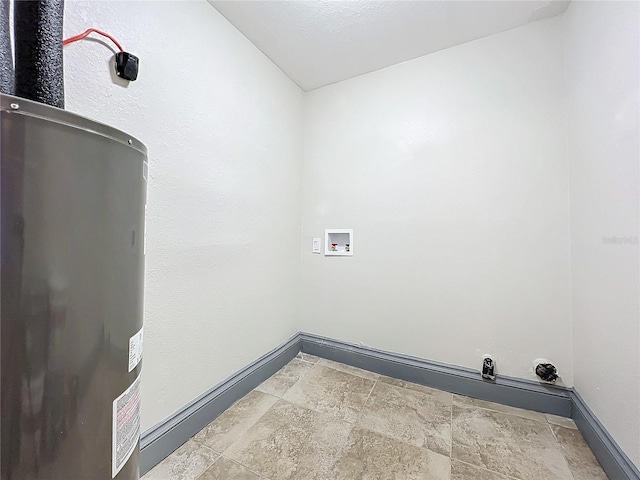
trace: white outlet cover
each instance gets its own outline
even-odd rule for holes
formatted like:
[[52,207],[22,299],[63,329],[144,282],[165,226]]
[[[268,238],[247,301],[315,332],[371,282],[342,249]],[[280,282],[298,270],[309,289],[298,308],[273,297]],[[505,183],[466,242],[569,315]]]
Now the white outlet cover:
[[312,245],[312,253],[320,254],[321,252],[321,239],[319,238],[313,238]]

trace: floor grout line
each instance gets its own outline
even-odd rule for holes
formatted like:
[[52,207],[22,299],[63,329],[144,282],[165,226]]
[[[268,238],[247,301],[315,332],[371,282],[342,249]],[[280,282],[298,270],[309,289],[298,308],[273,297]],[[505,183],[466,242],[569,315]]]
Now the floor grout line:
[[407,441],[402,439],[397,438],[390,434],[377,431],[362,425],[353,425],[353,426],[381,436],[414,448],[431,453],[442,456],[443,457],[448,458],[446,454],[441,453],[431,449],[425,446],[418,446]]
[[329,470],[333,468],[338,460],[339,460],[345,448],[349,441],[349,439],[353,431],[356,427],[355,422],[354,424],[350,424],[351,426],[349,432],[346,436],[345,440],[337,451],[333,458],[333,463],[332,461],[330,468],[329,466]]
[[452,477],[453,471],[453,459],[452,455],[453,441],[453,416],[454,398],[452,393],[451,395],[451,399],[450,420],[450,449],[449,454],[450,478]]
[[363,413],[371,395],[376,386],[378,382],[379,378],[375,380],[373,385],[361,407],[356,418],[353,423],[354,426],[357,425],[360,418]]
[[372,386],[370,391],[366,398],[364,403],[363,404],[363,408],[367,403],[370,397],[378,382],[378,380],[377,378],[374,382],[373,386]]
[[[274,395],[254,389],[249,392],[241,399],[236,402],[230,407],[195,434],[187,441],[193,441],[198,444],[203,446],[222,457],[227,450],[238,440],[244,435],[266,415],[278,402],[280,398]],[[208,428],[209,426],[221,417],[227,412],[235,405],[252,393],[253,392],[257,392],[263,395],[270,396],[276,400],[262,415],[245,430],[244,430],[236,440],[221,452],[215,450],[204,443],[204,441],[197,440],[195,437],[201,432]]]
[[225,456],[221,456],[221,458],[224,458],[238,465],[239,465],[247,470],[248,470],[253,473],[259,477],[259,479],[263,478],[263,476],[262,474],[258,472],[253,470],[247,466],[230,458]]
[[[532,418],[519,415],[515,413],[507,412],[490,408],[466,403],[457,401],[457,405],[466,408],[475,408],[501,414],[513,416],[522,419],[545,424],[550,425],[545,415],[545,420],[537,420]],[[529,412],[539,413],[544,416],[545,414],[538,412],[534,410],[520,409],[524,411]],[[519,407],[513,407],[506,405],[501,404],[497,404],[505,407],[517,409]],[[471,397],[465,397],[468,398],[473,398]],[[455,397],[453,401],[455,402]]]
[[[415,393],[428,395],[428,393],[397,385],[387,384],[381,381],[382,376],[378,375],[374,378],[369,378],[347,371],[336,368],[329,364],[321,364],[322,356],[315,363],[296,357],[281,368],[286,368],[295,358],[308,366],[296,381],[284,391],[281,397],[255,389],[248,393],[255,391],[271,397],[276,400],[263,414],[237,437],[227,448],[225,452],[246,436],[248,432],[281,402],[293,405],[333,420],[344,423],[349,429],[344,441],[340,445],[332,459],[329,470],[333,469],[335,464],[341,458],[355,428],[359,428],[417,449],[441,455],[446,456],[425,446],[420,447],[409,442],[396,437],[388,433],[383,433],[361,425],[360,422],[369,402],[373,392],[379,383],[401,390],[405,390]],[[304,379],[308,378],[309,372],[317,367],[326,368],[369,381],[373,380],[373,384],[352,422],[342,418],[336,418],[329,412],[318,411],[307,405],[303,405],[283,398]],[[555,432],[554,427],[570,429],[562,425],[552,424],[547,416],[540,412],[544,420],[537,419],[521,416],[516,413],[502,411],[457,401],[455,394],[438,389],[433,389],[450,395],[450,434],[449,463],[449,479],[453,476],[453,461],[501,476],[506,479],[515,480],[520,479],[484,467],[453,458],[453,439],[454,435],[453,412],[454,405],[466,409],[475,409],[492,412],[496,414],[509,416],[525,421],[529,420],[537,424],[545,423],[551,431],[553,442],[562,455],[572,479],[575,479],[574,473],[571,469],[566,456]],[[219,456],[192,480],[199,480],[207,470],[223,458],[238,465],[257,476],[259,480],[268,480],[262,474],[245,465],[218,452],[200,441],[194,439],[195,435],[188,439]],[[236,405],[242,399],[238,399],[230,408]],[[526,412],[535,412],[532,410],[521,409]],[[518,407],[504,406],[515,409]],[[312,378],[309,383],[315,383]],[[438,396],[433,398],[438,401]],[[210,424],[201,429],[206,429]]]
[[[327,362],[332,362],[327,364],[324,363],[319,366],[329,368],[337,371],[368,380],[377,381],[381,376],[380,374],[349,365],[323,358],[319,356],[319,359],[316,365],[320,364],[321,359]],[[369,373],[375,375],[375,378],[371,378],[363,375],[356,372],[352,372],[343,370],[336,368],[330,363],[333,363],[343,365],[347,367]]]
[[321,365],[319,361],[323,358],[318,356],[318,361],[301,376],[287,391],[276,403],[283,402],[299,407],[334,420],[341,421],[350,426],[349,435],[347,435],[345,440],[338,450],[335,457],[335,462],[339,458],[339,454],[343,451],[349,440],[349,436],[353,430],[356,426],[357,421],[373,390],[379,379],[379,375],[374,381],[374,383],[362,407],[358,413],[358,417],[352,422],[342,419],[336,419],[326,412],[320,412],[311,408],[307,405],[303,405],[284,399],[284,396],[314,368],[317,366],[327,368],[354,376],[354,377],[365,378],[359,376],[338,370],[327,365]]
[[[252,423],[250,427],[241,434],[226,448],[222,454],[220,454],[220,458],[224,457],[225,458],[245,468],[258,476],[260,480],[267,479],[262,474],[251,469],[247,466],[243,464],[232,459],[224,454],[233,446],[237,443],[244,438],[244,436],[270,412],[277,405],[281,402],[290,403],[282,399],[282,398],[271,395],[272,397],[276,398],[276,402],[267,409],[259,418],[256,422]],[[253,391],[258,391],[254,389]]]
[[[219,455],[218,458],[204,469],[202,472],[195,477],[194,476],[194,480],[197,480],[203,476],[208,470],[210,468],[222,458],[223,458],[222,455]],[[201,445],[205,447],[207,446],[205,445]]]
[[282,398],[296,385],[312,370],[318,365],[318,362],[314,363],[308,362],[304,362],[311,365],[311,367],[307,369],[293,385],[287,389],[285,393],[284,392],[281,398]]
[[477,468],[484,471],[503,476],[504,477],[513,480],[521,480],[521,479],[492,470],[476,465],[460,460],[456,459],[455,461],[472,467]]
[[374,382],[374,383],[366,399],[356,417],[352,422],[345,419],[335,419],[355,426],[360,415],[363,409],[380,377],[380,375],[377,376],[375,380],[334,368],[329,365],[319,364],[323,357],[318,357],[319,359],[312,368],[308,369],[283,395],[280,399],[286,401],[286,402],[306,409],[313,412],[331,417],[327,412],[322,412],[296,402],[289,400],[285,400],[284,398],[288,392],[293,389],[314,367],[325,368],[361,379]]
[[[196,480],[199,478],[221,458],[223,456],[206,445],[202,444],[201,443],[194,440],[193,440],[196,444],[214,453],[219,456],[212,462],[212,463],[206,466],[202,472],[195,477],[194,476],[194,480]],[[187,441],[187,442],[192,441],[193,437],[192,438]]]
[[[283,402],[309,411],[322,416],[333,419],[335,421],[341,421],[350,426],[349,435],[347,435],[345,440],[338,450],[335,457],[335,461],[337,461],[339,454],[344,448],[348,442],[351,432],[355,426],[355,420],[353,423],[343,419],[337,419],[325,412],[320,412],[313,409],[306,405],[303,405],[284,399],[284,396],[308,374],[311,370],[317,366],[323,367],[323,365],[319,365],[321,357],[318,357],[318,361],[312,364],[309,361],[304,363],[309,363],[313,366],[306,370],[300,378],[290,387],[287,390],[269,410],[275,407],[278,403]],[[252,472],[259,475],[260,479],[267,478],[257,472]],[[341,371],[327,366],[323,368],[331,368],[332,370]],[[236,441],[240,441],[239,437]],[[376,379],[374,386],[377,381]],[[370,397],[371,392],[369,392]],[[371,390],[373,390],[373,386]]]
[[549,428],[556,445],[562,456],[566,464],[572,478],[575,480],[575,475],[574,477],[573,471],[566,456],[563,448],[555,432],[554,431],[552,424],[548,424]]
[[[251,391],[258,391],[272,396],[276,398],[281,399],[287,394],[289,390],[295,386],[299,381],[307,375],[309,371],[313,369],[317,363],[313,363],[302,360],[296,357],[294,358],[277,371],[272,375],[262,382],[255,388]],[[277,375],[281,371],[293,362],[295,359],[305,364],[310,365],[306,370],[291,386],[287,388],[281,396],[276,395],[272,393],[262,391],[258,389],[261,385]]]
[[[321,357],[317,357],[315,358],[319,359],[314,362],[307,360],[306,361],[303,357],[299,357],[296,355],[297,356],[293,358],[296,359],[297,359],[306,363],[310,363],[310,364],[314,365],[319,361]],[[308,354],[304,354],[303,352],[299,352],[299,354],[304,355],[310,355]]]

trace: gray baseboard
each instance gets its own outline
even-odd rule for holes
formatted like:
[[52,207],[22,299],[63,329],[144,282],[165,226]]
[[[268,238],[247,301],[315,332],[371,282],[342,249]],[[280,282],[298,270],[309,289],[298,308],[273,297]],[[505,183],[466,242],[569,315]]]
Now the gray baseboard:
[[350,365],[384,375],[458,394],[520,408],[567,417],[571,417],[571,404],[570,389],[500,375],[495,381],[483,380],[477,370],[440,363],[400,354],[388,352],[352,344],[306,333],[300,333],[301,351],[314,355]]
[[471,397],[516,407],[573,418],[582,434],[611,480],[640,480],[639,471],[624,453],[574,390],[563,387],[545,385],[522,379],[500,376],[494,382],[481,379],[479,372],[474,370],[352,344],[306,333],[299,333],[278,347],[219,384],[181,409],[174,415],[145,432],[141,435],[140,472],[143,475],[212,421],[234,403],[272,375],[297,355],[299,351],[392,377]]
[[615,480],[640,480],[640,471],[624,453],[608,432],[589,408],[581,397],[576,391],[571,391],[572,407],[572,417],[587,443],[610,479]]
[[221,414],[234,403],[252,390],[275,373],[297,355],[300,350],[299,334],[296,334],[287,341],[203,394],[185,406],[167,419],[141,434],[139,463],[141,476],[147,472]]
[[302,352],[343,363],[388,376],[467,396],[511,406],[573,418],[580,431],[596,457],[611,480],[640,480],[640,472],[624,453],[574,389],[556,386],[550,386],[521,379],[499,376],[495,382],[482,380],[478,371],[347,343],[311,334],[301,333],[300,338]]

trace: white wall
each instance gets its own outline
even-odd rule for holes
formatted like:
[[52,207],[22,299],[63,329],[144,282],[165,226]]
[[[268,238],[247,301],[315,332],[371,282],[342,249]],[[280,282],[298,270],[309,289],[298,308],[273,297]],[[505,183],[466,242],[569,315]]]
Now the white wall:
[[[563,34],[561,18],[553,18],[481,39],[314,91],[305,95],[305,150],[303,215],[301,329],[340,339],[453,364],[480,368],[482,353],[494,353],[500,373],[532,379],[532,360],[544,356],[557,363],[566,384],[572,385],[572,369],[569,284],[568,189],[564,92]],[[354,228],[354,257],[327,257],[311,254],[311,237],[322,237],[325,228]]]
[[[573,2],[564,18],[541,21],[307,93],[303,119],[301,91],[207,3],[194,2],[66,2],[65,33],[71,36],[93,25],[111,33],[142,60],[139,80],[128,85],[111,74],[110,52],[98,42],[81,42],[65,48],[67,108],[130,132],[148,145],[150,157],[143,405],[143,429],[148,428],[236,370],[268,351],[298,329],[477,369],[482,353],[494,353],[502,374],[532,379],[531,360],[542,355],[559,365],[565,384],[572,385],[575,355],[576,388],[633,460],[640,464],[640,342],[638,245],[603,244],[603,237],[638,236],[638,3]],[[311,240],[330,228],[355,228],[355,254],[351,259],[311,255]],[[571,178],[571,243],[568,215],[567,119]],[[300,216],[304,217],[302,251],[299,242]],[[568,93],[565,89],[564,53],[567,57]]]
[[572,2],[565,15],[566,37],[568,119],[569,135],[573,322],[576,389],[631,459],[640,467],[640,348],[639,219],[640,105],[639,90],[640,4],[636,2]]
[[66,2],[65,33],[68,37],[92,26],[108,31],[141,60],[139,80],[130,84],[112,78],[108,62],[113,53],[97,42],[78,42],[65,48],[65,72],[67,109],[118,127],[141,139],[148,147],[151,173],[148,192],[145,346],[143,369],[143,431],[236,371],[276,346],[297,331],[302,140],[302,92],[288,78],[206,2]]

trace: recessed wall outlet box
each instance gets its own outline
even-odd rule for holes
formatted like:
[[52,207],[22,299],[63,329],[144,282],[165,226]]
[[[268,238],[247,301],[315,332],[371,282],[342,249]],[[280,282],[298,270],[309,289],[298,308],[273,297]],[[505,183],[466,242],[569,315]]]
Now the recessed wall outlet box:
[[557,368],[550,360],[543,358],[539,358],[534,360],[533,365],[533,373],[537,376],[539,381],[550,384],[555,384],[557,379],[559,378],[559,374]]
[[353,229],[325,229],[325,256],[352,256],[354,251],[353,234]]
[[495,380],[496,376],[496,364],[495,360],[493,356],[489,354],[483,355],[482,374],[482,378],[490,380]]
[[313,238],[312,245],[312,253],[320,254],[321,252],[321,238]]

